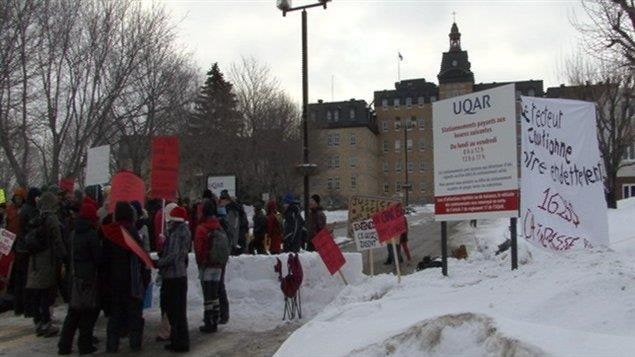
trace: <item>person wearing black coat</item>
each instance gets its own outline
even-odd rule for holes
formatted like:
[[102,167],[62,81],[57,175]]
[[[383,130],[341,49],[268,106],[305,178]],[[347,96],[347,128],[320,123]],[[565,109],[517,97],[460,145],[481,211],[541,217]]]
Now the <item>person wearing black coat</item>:
[[70,293],[70,299],[68,311],[62,329],[60,339],[58,343],[58,354],[63,355],[70,354],[72,350],[72,344],[75,332],[79,328],[78,348],[80,354],[87,354],[95,352],[96,348],[93,344],[93,331],[96,320],[96,316],[99,312],[97,299],[98,293],[98,266],[102,258],[102,250],[96,229],[98,220],[97,213],[97,205],[91,198],[85,197],[81,205],[78,217],[74,223],[74,229],[69,242],[70,257],[69,262],[70,269],[67,273],[69,277],[69,283],[72,292],[73,286],[77,289],[77,294]]
[[295,199],[292,194],[288,193],[283,200],[283,205],[285,209],[284,216],[284,222],[283,226],[284,236],[283,240],[284,248],[284,252],[293,252],[297,253],[301,248],[307,234],[307,231],[305,226],[305,222],[300,213],[299,203]]
[[259,201],[254,204],[253,229],[253,235],[254,237],[249,244],[249,254],[267,254],[265,245],[265,241],[267,228],[267,219],[263,212],[264,202]]
[[[119,347],[120,331],[127,325],[129,332],[129,343],[132,351],[141,351],[144,323],[142,312],[145,290],[150,280],[150,275],[143,263],[133,252],[118,245],[106,238],[103,245],[103,253],[106,266],[104,278],[107,282],[110,295],[109,321],[107,327],[107,341],[106,352],[111,353],[117,352]],[[128,202],[117,202],[114,214],[115,223],[124,228],[141,247],[142,243],[134,224],[134,213],[133,208]]]

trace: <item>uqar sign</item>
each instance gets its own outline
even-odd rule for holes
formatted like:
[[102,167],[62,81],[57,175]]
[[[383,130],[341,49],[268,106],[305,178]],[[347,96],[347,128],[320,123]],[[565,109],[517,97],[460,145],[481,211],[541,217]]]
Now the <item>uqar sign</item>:
[[484,91],[469,94],[435,102],[433,106],[434,174],[435,182],[435,219],[439,221],[509,217],[518,217],[518,183],[515,85],[511,84]]
[[232,175],[227,175],[225,176],[208,176],[207,181],[207,188],[218,197],[223,190],[227,190],[230,196],[236,198],[236,176]]

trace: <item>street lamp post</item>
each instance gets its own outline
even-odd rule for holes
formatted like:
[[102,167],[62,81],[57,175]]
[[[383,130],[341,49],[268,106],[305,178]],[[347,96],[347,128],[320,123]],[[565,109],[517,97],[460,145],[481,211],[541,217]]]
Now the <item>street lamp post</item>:
[[332,0],[321,0],[317,3],[294,7],[291,4],[291,0],[277,0],[277,6],[283,13],[283,17],[288,12],[302,10],[302,83],[303,91],[302,114],[303,144],[303,162],[298,167],[303,176],[304,202],[305,223],[309,224],[309,176],[317,169],[317,165],[309,163],[308,132],[307,108],[308,106],[308,69],[307,30],[307,16],[306,9],[319,6],[327,9],[327,3]]

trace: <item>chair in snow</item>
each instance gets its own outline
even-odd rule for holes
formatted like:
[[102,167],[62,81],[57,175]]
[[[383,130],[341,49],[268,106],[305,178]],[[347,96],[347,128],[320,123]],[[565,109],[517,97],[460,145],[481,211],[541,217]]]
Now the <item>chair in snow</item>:
[[298,318],[301,319],[302,317],[300,288],[303,280],[303,272],[298,253],[293,254],[289,254],[287,263],[288,273],[286,276],[282,277],[282,263],[278,257],[274,269],[278,274],[282,292],[284,296],[285,304],[283,316],[283,321],[287,318],[294,319],[297,313]]

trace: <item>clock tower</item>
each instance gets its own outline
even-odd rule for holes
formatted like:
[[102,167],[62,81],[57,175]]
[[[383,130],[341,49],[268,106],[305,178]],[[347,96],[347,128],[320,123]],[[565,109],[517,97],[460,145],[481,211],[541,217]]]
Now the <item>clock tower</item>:
[[461,49],[461,34],[456,23],[453,22],[449,36],[449,42],[450,46],[449,51],[443,53],[440,71],[438,75],[439,85],[439,98],[442,99],[473,92],[474,76],[471,70],[471,65],[468,59],[468,52]]

